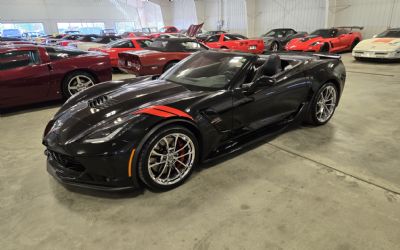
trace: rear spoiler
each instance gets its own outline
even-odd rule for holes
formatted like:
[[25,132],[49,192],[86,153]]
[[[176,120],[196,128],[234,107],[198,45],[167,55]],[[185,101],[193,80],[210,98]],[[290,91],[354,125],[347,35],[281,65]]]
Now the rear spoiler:
[[365,28],[362,26],[342,26],[338,27],[334,27],[334,28],[345,29],[351,29],[349,30],[357,29],[362,30]]

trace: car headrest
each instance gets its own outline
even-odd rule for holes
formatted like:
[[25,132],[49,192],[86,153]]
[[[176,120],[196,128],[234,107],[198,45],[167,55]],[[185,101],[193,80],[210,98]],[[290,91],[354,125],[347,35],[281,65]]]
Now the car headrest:
[[272,76],[282,71],[281,59],[280,59],[279,55],[273,54],[269,56],[267,61],[266,61],[262,67],[261,72],[262,70],[262,75],[271,76]]

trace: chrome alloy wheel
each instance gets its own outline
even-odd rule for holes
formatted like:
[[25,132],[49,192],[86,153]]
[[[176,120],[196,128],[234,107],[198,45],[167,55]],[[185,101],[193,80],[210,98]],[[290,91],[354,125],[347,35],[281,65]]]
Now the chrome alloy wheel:
[[327,86],[326,88],[322,90],[318,98],[316,110],[316,116],[317,120],[321,123],[323,123],[330,119],[336,107],[337,95],[336,89],[332,86]]
[[190,171],[193,165],[195,158],[195,147],[193,141],[187,135],[180,133],[173,133],[165,136],[156,143],[152,149],[148,158],[148,163],[147,165],[149,174],[153,181],[160,185],[171,185],[176,183],[183,179]]
[[94,83],[92,79],[87,76],[83,75],[78,75],[70,79],[67,86],[68,87],[68,91],[70,95],[74,95],[74,94],[90,87],[94,85]]

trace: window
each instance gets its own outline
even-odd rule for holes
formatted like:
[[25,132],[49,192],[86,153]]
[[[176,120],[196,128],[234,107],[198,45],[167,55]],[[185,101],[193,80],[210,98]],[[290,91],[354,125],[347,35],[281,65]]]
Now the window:
[[235,34],[231,34],[227,35],[227,33],[224,37],[224,41],[235,40],[243,40],[247,39],[246,37],[241,35]]
[[120,40],[109,44],[110,47],[113,48],[134,48],[134,44],[129,40]]
[[152,43],[152,41],[150,40],[136,40],[136,41],[140,46],[142,48],[149,47]]
[[215,35],[210,37],[205,41],[208,42],[218,42],[220,38],[220,35]]
[[319,29],[321,30],[317,30],[311,33],[310,35],[315,36],[320,36],[324,38],[332,38],[337,36],[337,34],[338,30],[336,29]]
[[194,51],[203,50],[206,49],[202,47],[199,43],[195,42],[183,42],[182,44],[186,51]]
[[28,33],[34,33],[38,35],[44,35],[44,28],[43,23],[0,23],[0,36],[5,37],[15,37],[19,38],[20,37],[25,33],[27,33],[25,35],[26,37]]
[[0,70],[6,70],[11,69],[28,66],[31,65],[39,64],[40,62],[38,51],[34,51],[26,50],[24,51],[14,51],[3,53],[0,54]]
[[96,22],[94,23],[57,23],[57,26],[59,33],[65,33],[65,34],[78,32],[81,34],[94,34],[101,35],[105,27],[104,23],[100,22]]
[[194,87],[208,89],[221,89],[226,87],[230,82],[242,69],[247,62],[249,57],[247,56],[239,56],[231,54],[208,52],[202,52],[192,56],[183,62],[179,67],[175,67],[162,76],[165,80],[189,87]]
[[379,38],[389,37],[394,38],[400,38],[400,29],[398,30],[387,30],[382,33],[376,36]]
[[123,34],[125,32],[132,32],[136,30],[136,27],[134,22],[116,22],[115,25],[116,30],[117,34]]
[[77,50],[69,49],[63,49],[56,47],[46,47],[47,54],[49,55],[51,61],[52,60],[58,60],[76,56],[88,53],[86,52]]

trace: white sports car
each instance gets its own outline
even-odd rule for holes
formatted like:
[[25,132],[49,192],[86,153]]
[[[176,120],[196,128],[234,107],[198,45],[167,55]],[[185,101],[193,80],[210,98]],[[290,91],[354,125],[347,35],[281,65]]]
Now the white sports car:
[[72,43],[69,44],[69,46],[78,48],[80,50],[84,50],[86,51],[90,49],[91,48],[98,48],[103,46],[111,42],[121,39],[121,37],[117,36],[104,36],[102,37],[95,37],[89,41],[79,41]]
[[353,49],[352,54],[356,60],[364,59],[400,59],[400,28],[393,29],[389,29],[371,39],[367,39],[359,42],[357,46]]

